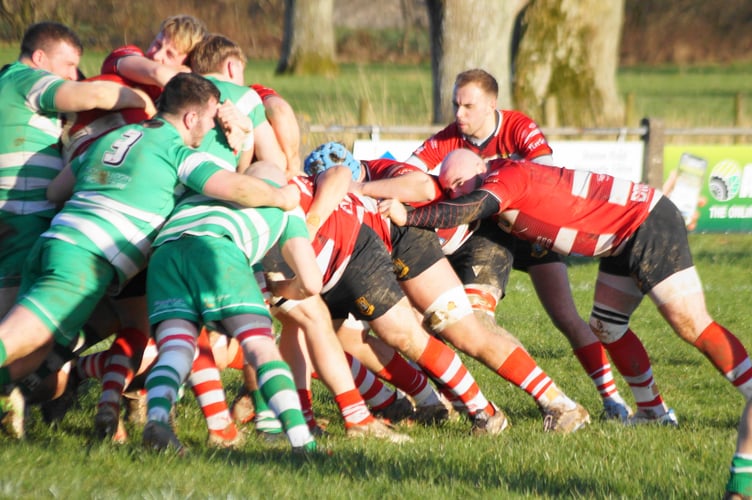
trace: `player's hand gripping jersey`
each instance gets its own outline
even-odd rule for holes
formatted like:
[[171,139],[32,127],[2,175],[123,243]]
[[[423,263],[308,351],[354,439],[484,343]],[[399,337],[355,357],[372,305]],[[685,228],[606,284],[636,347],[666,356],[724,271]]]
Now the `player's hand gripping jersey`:
[[[366,175],[366,180],[376,180],[394,178],[414,171],[423,172],[419,167],[406,163],[390,159],[381,158],[367,161],[362,161],[361,164],[365,167]],[[450,255],[463,245],[472,234],[478,227],[479,221],[474,221],[468,224],[461,224],[455,227],[435,229],[437,234],[442,248],[442,252],[446,255]],[[437,179],[431,176],[434,182],[435,188],[434,200],[422,203],[417,202],[408,204],[416,208],[432,203],[435,201],[443,199],[443,194]]]

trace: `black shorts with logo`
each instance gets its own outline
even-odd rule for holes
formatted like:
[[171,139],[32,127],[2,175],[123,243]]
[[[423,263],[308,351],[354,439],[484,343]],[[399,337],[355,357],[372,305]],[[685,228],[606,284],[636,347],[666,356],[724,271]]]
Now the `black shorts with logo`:
[[405,296],[394,275],[391,257],[384,243],[370,227],[364,224],[360,228],[351,259],[337,284],[322,296],[328,307],[333,319],[345,319],[350,312],[359,320],[370,321],[380,317]]
[[404,281],[416,277],[444,257],[438,237],[435,231],[416,227],[401,227],[393,224],[391,228],[392,256],[394,271],[399,281]]

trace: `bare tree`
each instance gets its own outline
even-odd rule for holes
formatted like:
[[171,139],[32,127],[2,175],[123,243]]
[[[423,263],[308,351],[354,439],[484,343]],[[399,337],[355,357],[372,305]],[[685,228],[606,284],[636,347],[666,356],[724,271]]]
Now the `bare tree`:
[[338,69],[335,58],[336,52],[333,19],[333,0],[285,0],[285,17],[281,56],[276,71],[278,73],[307,74],[316,74],[329,75],[336,74]]
[[[616,75],[625,0],[533,0],[524,15],[523,31],[516,62],[514,96],[517,107],[535,116],[544,116],[548,124],[560,123],[575,126],[617,126],[623,123],[623,104],[617,90]],[[546,106],[546,100],[550,100],[553,106]]]
[[20,40],[27,27],[31,24],[40,21],[53,19],[68,24],[70,21],[67,8],[54,0],[0,0],[0,20],[9,27],[9,31]]
[[452,118],[452,90],[454,79],[457,73],[470,68],[482,68],[494,75],[499,83],[499,102],[505,106],[511,106],[511,87],[510,70],[512,33],[517,15],[529,0],[426,0],[429,15],[431,46],[431,55],[433,82],[433,111],[434,123],[445,123]]

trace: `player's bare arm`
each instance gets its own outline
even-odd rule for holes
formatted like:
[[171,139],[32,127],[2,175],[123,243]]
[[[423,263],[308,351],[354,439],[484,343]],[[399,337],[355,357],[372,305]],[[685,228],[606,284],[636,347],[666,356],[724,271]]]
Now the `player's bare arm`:
[[364,182],[356,184],[354,191],[376,199],[394,198],[406,203],[421,203],[434,200],[438,194],[435,182],[428,174],[421,172],[413,171],[400,176],[390,178]]
[[124,57],[118,61],[117,71],[120,75],[132,81],[143,84],[164,87],[169,80],[177,74],[192,71],[186,66],[182,65],[178,66],[159,63],[146,57],[133,55],[133,56]]
[[320,293],[322,285],[322,274],[315,260],[315,252],[307,239],[301,238],[293,238],[286,241],[282,249],[282,254],[285,261],[290,267],[294,273],[294,278],[275,280],[273,274],[268,282],[270,290],[274,296],[279,296],[295,300],[303,300],[313,295]]
[[55,95],[55,107],[60,112],[75,112],[94,109],[114,110],[128,108],[136,108],[145,109],[149,115],[155,114],[156,110],[152,101],[143,91],[130,88],[114,82],[100,81],[81,82],[77,81],[66,81],[58,89]]
[[348,168],[343,166],[335,166],[317,175],[315,181],[316,188],[313,200],[307,212],[307,223],[312,237],[318,229],[336,209],[341,201],[348,193],[350,186],[352,174]]
[[298,206],[300,199],[300,194],[297,188],[291,185],[286,185],[280,188],[276,188],[263,180],[251,175],[245,175],[225,170],[219,170],[206,181],[203,191],[207,196],[223,200],[234,202],[246,207],[260,207],[265,206],[276,207],[286,210],[290,210]]

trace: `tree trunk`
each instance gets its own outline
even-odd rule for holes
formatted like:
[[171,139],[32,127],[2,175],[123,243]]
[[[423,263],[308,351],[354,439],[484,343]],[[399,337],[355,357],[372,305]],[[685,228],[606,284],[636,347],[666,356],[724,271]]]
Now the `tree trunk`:
[[454,80],[459,72],[474,68],[482,68],[494,75],[499,84],[499,105],[503,107],[511,107],[511,42],[516,16],[529,0],[506,0],[502,2],[495,0],[426,0],[429,15],[431,46],[431,55],[433,82],[433,109],[434,123],[446,123],[452,120],[453,115],[452,96]]
[[[545,116],[544,123],[559,123],[569,126],[619,126],[623,124],[623,104],[617,90],[616,78],[624,5],[624,0],[533,0],[524,15],[522,37],[517,55],[514,96],[518,108],[535,117]],[[544,109],[554,110],[556,117],[544,115]],[[546,100],[555,98],[555,106],[546,106]]]
[[336,52],[333,19],[333,0],[285,0],[285,10],[284,33],[282,44],[281,58],[275,71],[279,74],[304,74],[333,75],[337,73],[338,69],[335,56]]

